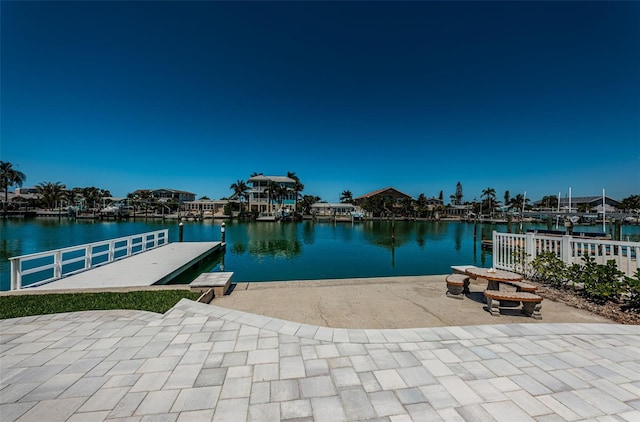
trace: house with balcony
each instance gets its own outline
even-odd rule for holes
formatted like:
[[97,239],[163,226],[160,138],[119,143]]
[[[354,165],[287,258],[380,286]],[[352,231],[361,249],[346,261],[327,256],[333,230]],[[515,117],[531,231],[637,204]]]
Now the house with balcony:
[[291,210],[295,213],[296,193],[294,190],[295,180],[285,176],[266,176],[262,174],[250,177],[246,182],[249,188],[248,197],[248,210],[255,213],[272,213],[283,210]]
[[161,202],[176,202],[180,204],[189,201],[194,201],[196,194],[190,192],[179,190],[162,188],[162,189],[151,190],[151,197]]

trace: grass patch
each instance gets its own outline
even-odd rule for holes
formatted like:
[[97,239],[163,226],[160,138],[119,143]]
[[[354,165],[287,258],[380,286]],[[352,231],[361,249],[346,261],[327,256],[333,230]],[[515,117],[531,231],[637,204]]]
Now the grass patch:
[[98,310],[127,309],[148,311],[158,313],[165,313],[183,298],[195,300],[199,297],[200,293],[187,290],[158,290],[154,291],[114,292],[25,295],[0,296],[0,319],[12,318],[37,315],[81,311]]

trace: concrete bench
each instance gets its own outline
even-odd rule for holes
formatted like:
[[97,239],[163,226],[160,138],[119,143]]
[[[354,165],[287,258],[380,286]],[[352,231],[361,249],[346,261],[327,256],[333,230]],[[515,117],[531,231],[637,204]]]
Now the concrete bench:
[[535,285],[528,283],[524,281],[521,281],[517,282],[508,282],[509,285],[516,287],[516,291],[519,292],[523,292],[534,293],[539,289]]
[[446,279],[447,289],[446,295],[451,298],[464,299],[464,293],[469,293],[469,277],[465,275],[461,274],[452,274],[448,275]]
[[522,302],[522,313],[533,318],[538,320],[542,319],[541,312],[541,303],[543,298],[535,294],[527,292],[511,292],[495,290],[485,290],[484,295],[487,299],[487,303],[488,309],[491,315],[496,316],[500,316],[500,306],[519,306]]
[[466,270],[469,268],[476,268],[475,266],[471,265],[461,265],[457,266],[451,266],[452,272],[455,274],[466,274]]
[[213,293],[213,297],[222,297],[230,287],[233,272],[210,272],[208,273],[203,273],[190,283],[190,289],[193,291],[206,292],[212,289]]

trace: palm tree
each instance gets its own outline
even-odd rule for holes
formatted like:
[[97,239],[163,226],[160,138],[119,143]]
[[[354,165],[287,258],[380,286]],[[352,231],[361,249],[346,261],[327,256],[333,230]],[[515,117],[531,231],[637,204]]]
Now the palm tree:
[[495,195],[495,189],[488,187],[482,191],[482,197],[484,197],[488,200],[490,213],[492,213],[493,208],[492,207],[492,200],[496,201],[495,200],[496,196]]
[[504,203],[507,208],[509,208],[511,207],[511,203],[510,194],[509,190],[506,190],[504,194]]
[[273,212],[272,206],[272,202],[277,196],[277,192],[279,188],[279,186],[275,181],[271,180],[269,180],[265,189],[265,192],[267,192],[268,196],[269,212]]
[[341,194],[340,198],[340,202],[343,203],[349,203],[353,204],[354,200],[353,199],[353,195],[351,191],[349,190],[344,190]]
[[548,209],[554,209],[557,207],[558,203],[558,199],[556,195],[546,195],[548,196],[544,196],[541,200],[541,203]]
[[75,206],[77,197],[77,193],[75,190],[71,189],[64,192],[63,195],[64,199],[68,202],[68,206]]
[[86,201],[87,207],[96,208],[96,203],[99,203],[101,198],[100,193],[98,189],[94,187],[86,187],[82,189],[82,194]]
[[65,187],[62,183],[58,182],[53,183],[51,182],[42,182],[36,186],[37,191],[40,196],[41,200],[45,205],[45,207],[50,209],[54,208],[58,200],[62,198]]
[[526,200],[522,194],[518,194],[513,198],[512,198],[510,203],[512,207],[519,211],[523,210],[524,206],[531,201],[527,197]]
[[297,214],[298,205],[298,201],[300,194],[304,189],[304,184],[301,183],[300,178],[294,173],[296,172],[288,172],[286,176],[294,180],[294,184],[292,188],[292,190],[294,193],[294,202],[295,200],[294,209]]
[[235,183],[231,184],[230,189],[234,191],[232,198],[240,199],[240,212],[242,215],[243,209],[243,201],[247,196],[248,187],[243,180],[237,180]]
[[0,161],[0,188],[4,190],[5,196],[3,206],[3,214],[7,214],[8,196],[8,188],[15,185],[21,187],[26,180],[26,175],[18,170],[14,169],[12,163],[3,161]]

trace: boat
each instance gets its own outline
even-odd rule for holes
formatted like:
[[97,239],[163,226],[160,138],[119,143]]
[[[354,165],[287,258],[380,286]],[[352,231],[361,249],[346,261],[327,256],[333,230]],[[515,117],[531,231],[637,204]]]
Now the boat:
[[360,221],[364,220],[365,215],[363,211],[357,210],[353,210],[355,211],[351,212],[351,216],[353,221]]

